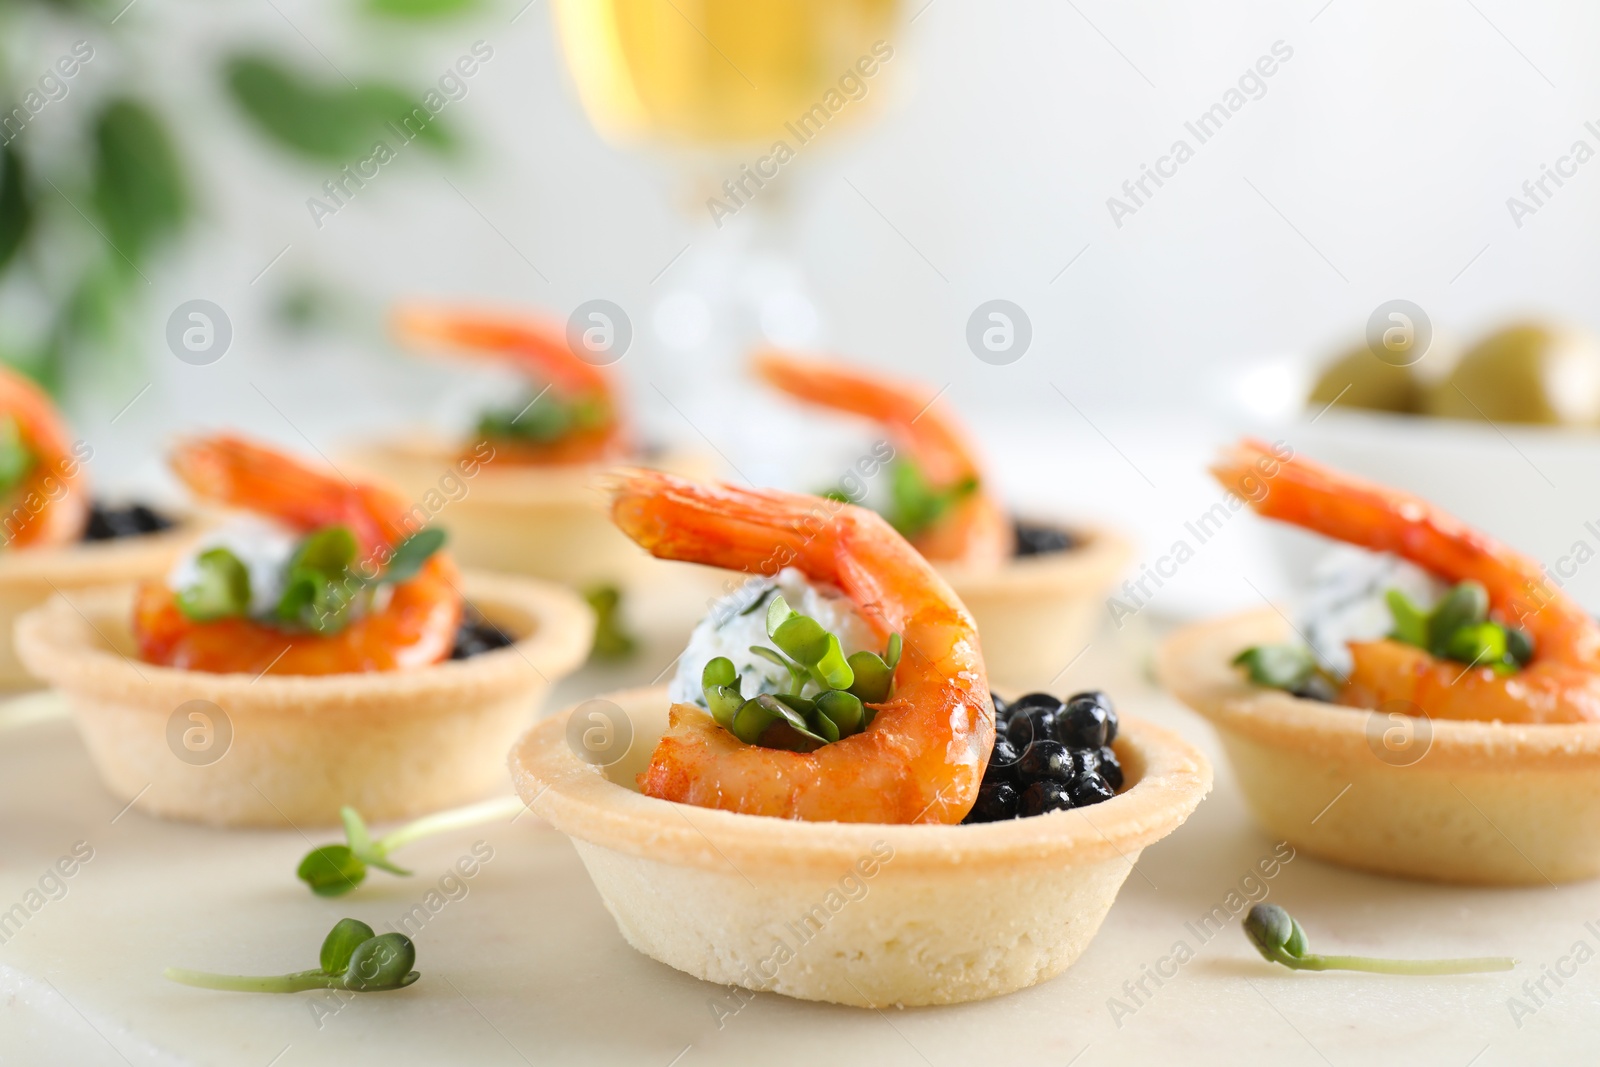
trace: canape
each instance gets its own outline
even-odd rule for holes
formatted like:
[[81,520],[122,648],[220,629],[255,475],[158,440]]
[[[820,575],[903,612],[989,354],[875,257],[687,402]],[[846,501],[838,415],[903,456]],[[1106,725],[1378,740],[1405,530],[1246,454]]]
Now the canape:
[[1570,882],[1600,875],[1600,625],[1553,585],[1537,564],[1414,497],[1323,468],[1280,447],[1246,441],[1213,468],[1221,481],[1263,513],[1356,545],[1322,569],[1296,629],[1270,610],[1192,626],[1168,638],[1158,661],[1162,683],[1216,726],[1253,812],[1266,828],[1309,854],[1370,871],[1445,882],[1508,885]]
[[607,353],[575,350],[557,325],[523,317],[412,305],[395,314],[395,332],[413,346],[440,345],[507,363],[529,377],[527,393],[500,408],[483,412],[471,432],[455,439],[422,432],[349,450],[353,463],[401,487],[433,523],[449,532],[453,550],[465,565],[558,581],[581,589],[606,585],[624,588],[651,573],[652,562],[607,521],[598,476],[616,462],[625,461],[695,474],[704,466],[696,457],[675,453],[643,454],[633,437]]
[[92,500],[86,466],[94,451],[86,441],[73,442],[57,409],[37,387],[16,373],[0,367],[0,546],[0,666],[0,691],[37,685],[17,659],[10,637],[16,618],[56,593],[109,582],[132,581],[163,572],[195,534],[195,523],[165,515],[139,502],[114,506]]
[[634,472],[616,483],[613,515],[621,527],[656,555],[752,572],[745,586],[716,605],[691,638],[670,685],[598,697],[536,727],[511,751],[517,791],[536,813],[570,836],[625,939],[643,953],[708,981],[863,1007],[953,1003],[1000,995],[1045,980],[1070,965],[1091,941],[1141,850],[1181,824],[1210,787],[1210,770],[1201,754],[1164,729],[1119,719],[1102,693],[1082,693],[1065,702],[1034,693],[1009,706],[992,698],[970,615],[933,568],[876,514],[845,503],[784,493],[706,486],[650,472]]
[[[1051,683],[1084,647],[1107,593],[1129,561],[1132,549],[1121,536],[1101,526],[1031,517],[1011,517],[992,494],[976,452],[956,419],[921,384],[896,380],[845,364],[803,359],[769,349],[756,355],[753,368],[765,382],[802,401],[877,421],[890,435],[865,462],[870,470],[852,469],[837,494],[876,508],[939,569],[977,620],[989,670],[999,682],[1022,687]],[[873,480],[884,474],[884,491],[875,491]]]
[[186,441],[174,454],[174,469],[201,499],[255,513],[218,526],[161,579],[69,593],[27,613],[16,626],[17,651],[28,669],[64,693],[104,783],[117,797],[153,815],[231,826],[309,826],[336,823],[341,805],[353,805],[371,819],[399,818],[480,797],[505,777],[500,753],[532,719],[543,692],[587,655],[593,622],[588,607],[563,588],[526,579],[458,572],[438,531],[408,527],[402,500],[383,487],[352,484],[261,446],[224,436]]

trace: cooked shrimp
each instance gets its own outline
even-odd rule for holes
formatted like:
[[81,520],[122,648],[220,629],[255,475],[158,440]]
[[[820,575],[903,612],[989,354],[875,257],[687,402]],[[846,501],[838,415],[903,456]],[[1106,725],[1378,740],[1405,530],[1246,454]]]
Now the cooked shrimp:
[[[330,635],[287,631],[246,617],[197,622],[180,611],[174,591],[161,581],[146,582],[138,589],[133,628],[144,661],[188,670],[309,675],[406,669],[434,663],[450,655],[461,614],[457,567],[443,551],[433,554],[414,578],[396,585],[386,603]],[[351,483],[313,469],[284,454],[227,434],[183,441],[170,459],[175,472],[201,499],[267,515],[304,534],[335,524],[350,528],[360,548],[358,562],[368,571],[387,562],[390,550],[405,536],[403,500],[384,488]]]
[[517,462],[555,464],[590,462],[616,458],[628,454],[630,445],[615,381],[603,367],[587,362],[572,351],[560,326],[522,316],[418,305],[399,308],[393,316],[395,334],[414,344],[439,343],[508,362],[551,391],[555,399],[587,405],[593,410],[592,424],[576,427],[550,443],[518,440],[504,442],[501,454]]
[[980,466],[963,429],[946,411],[934,407],[926,387],[863,371],[845,364],[804,359],[774,350],[766,350],[753,357],[754,370],[769,384],[803,401],[875,420],[887,428],[896,447],[906,452],[935,490],[949,490],[968,482],[977,486],[952,505],[949,510],[912,539],[913,544],[930,560],[995,566],[1010,558],[1013,548],[1012,527],[1001,504],[989,494]]
[[829,504],[804,495],[704,485],[656,472],[631,471],[621,475],[613,490],[613,519],[622,530],[656,556],[751,572],[771,572],[784,565],[796,566],[814,580],[838,585],[882,636],[901,632],[905,651],[896,671],[893,693],[865,731],[805,754],[743,744],[693,704],[672,707],[669,727],[638,783],[645,794],[674,801],[752,814],[817,821],[958,824],[974,803],[994,739],[994,713],[973,618],[931,566],[876,514],[854,506]]
[[81,538],[88,519],[90,505],[87,474],[73,446],[66,426],[50,399],[28,379],[9,369],[0,368],[0,415],[14,419],[21,445],[32,455],[28,469],[0,503],[0,541],[15,548],[73,543]]
[[1409,702],[1433,718],[1536,723],[1600,721],[1600,624],[1548,582],[1538,564],[1416,497],[1349,476],[1298,457],[1282,460],[1261,441],[1247,440],[1229,450],[1212,471],[1221,483],[1251,502],[1257,512],[1375,551],[1396,553],[1451,583],[1474,579],[1487,589],[1492,610],[1507,624],[1523,627],[1533,639],[1534,658],[1525,668],[1510,674],[1434,657],[1425,650],[1393,640],[1350,642],[1354,666],[1340,693],[1340,702],[1373,709],[1394,701]]

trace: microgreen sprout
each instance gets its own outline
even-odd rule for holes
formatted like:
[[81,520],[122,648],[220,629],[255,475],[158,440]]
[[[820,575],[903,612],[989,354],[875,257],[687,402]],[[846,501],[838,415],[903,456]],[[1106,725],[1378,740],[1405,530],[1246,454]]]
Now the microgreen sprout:
[[1399,975],[1447,975],[1505,971],[1513,969],[1516,960],[1506,957],[1491,957],[1431,960],[1395,960],[1353,956],[1321,955],[1308,952],[1304,933],[1298,922],[1281,907],[1270,904],[1255,904],[1242,924],[1246,935],[1266,960],[1297,970],[1346,970]]
[[[358,564],[359,546],[349,527],[333,524],[309,533],[297,544],[285,568],[283,593],[264,617],[256,620],[289,631],[329,635],[339,632],[356,616],[358,607],[368,604],[379,586],[397,584],[414,578],[428,559],[444,545],[444,530],[426,528],[402,540],[389,551],[383,569],[367,575]],[[244,563],[229,549],[219,545],[196,557],[197,581],[177,593],[177,606],[189,618],[200,623],[249,616],[252,598],[250,575]]]
[[396,932],[377,935],[371,927],[358,920],[346,918],[336,923],[322,943],[319,968],[282,975],[268,976],[227,975],[170,967],[162,973],[170,980],[194,987],[226,991],[276,993],[291,993],[316,989],[340,989],[356,992],[371,992],[401,989],[417,981],[421,975],[411,968],[415,961],[415,947],[409,938]]
[[1390,639],[1425,649],[1434,656],[1477,666],[1491,667],[1498,674],[1511,674],[1528,664],[1533,656],[1533,642],[1526,631],[1489,620],[1489,597],[1483,585],[1471,580],[1456,584],[1430,611],[1422,610],[1397,589],[1389,590],[1385,598],[1395,625]]
[[1259,645],[1246,649],[1234,658],[1233,664],[1244,668],[1249,679],[1253,684],[1287,691],[1298,696],[1327,701],[1332,700],[1338,689],[1339,681],[1319,666],[1309,648],[1296,644]]
[[550,445],[573,433],[603,428],[611,418],[610,406],[605,398],[597,393],[558,398],[553,392],[548,395],[541,393],[531,402],[485,412],[480,418],[477,429],[482,437],[535,445]]
[[[806,752],[860,732],[870,725],[875,713],[871,706],[888,700],[902,647],[900,634],[891,634],[884,656],[862,650],[845,657],[838,637],[811,618],[794,611],[780,594],[766,597],[766,630],[775,647],[752,645],[749,651],[787,670],[789,679],[786,691],[745,696],[734,663],[724,656],[711,659],[702,670],[702,695],[715,721],[746,743]],[[768,730],[781,724],[784,729]]]
[[592,657],[602,660],[620,660],[632,655],[636,648],[636,640],[624,627],[621,608],[622,594],[615,586],[601,585],[585,590],[584,597],[595,615],[596,622],[592,648]]
[[346,843],[321,846],[313,849],[303,858],[296,871],[297,877],[306,883],[315,894],[329,897],[340,896],[357,888],[365,878],[369,867],[375,867],[399,876],[410,876],[412,872],[391,862],[388,854],[401,847],[431,835],[520,814],[526,808],[520,798],[514,796],[492,800],[433,814],[414,821],[380,838],[372,838],[360,814],[349,806],[341,807],[341,817],[346,833]]

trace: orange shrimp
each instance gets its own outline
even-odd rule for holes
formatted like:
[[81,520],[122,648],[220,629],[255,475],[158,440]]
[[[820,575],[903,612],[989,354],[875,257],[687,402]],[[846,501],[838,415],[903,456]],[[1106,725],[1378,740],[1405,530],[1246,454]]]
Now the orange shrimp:
[[843,363],[808,360],[771,349],[756,353],[752,363],[757,374],[770,385],[803,401],[876,420],[887,428],[897,448],[905,451],[934,489],[948,490],[971,480],[978,487],[958,500],[948,511],[911,540],[928,559],[994,567],[1012,557],[1013,531],[1003,506],[987,492],[978,461],[963,429],[949,414],[934,408],[925,386],[863,371]]
[[994,740],[994,713],[973,618],[935,570],[879,516],[864,509],[797,494],[704,485],[651,470],[620,473],[613,489],[612,518],[622,530],[657,557],[767,574],[793,564],[813,579],[840,586],[882,636],[899,631],[905,646],[891,695],[866,730],[806,754],[743,744],[693,704],[672,707],[669,727],[638,783],[645,794],[673,801],[752,814],[815,821],[958,824],[974,803]]
[[560,399],[590,404],[597,412],[596,424],[576,428],[549,443],[520,440],[496,441],[498,457],[529,464],[562,464],[604,461],[629,454],[631,446],[615,381],[603,367],[585,361],[572,351],[560,326],[522,316],[414,304],[397,310],[392,317],[396,335],[414,344],[439,343],[506,361],[547,387]]
[[1297,457],[1282,459],[1263,442],[1248,439],[1228,451],[1211,470],[1224,486],[1240,494],[1260,513],[1367,549],[1399,555],[1450,582],[1476,580],[1487,589],[1492,610],[1502,621],[1523,627],[1533,639],[1534,659],[1512,675],[1434,657],[1425,650],[1393,640],[1350,642],[1354,666],[1340,693],[1340,702],[1373,709],[1394,701],[1409,702],[1429,716],[1442,719],[1544,723],[1600,721],[1600,625],[1577,604],[1550,584],[1537,563],[1414,496],[1368,482]]
[[87,523],[90,505],[87,474],[63,420],[48,396],[28,379],[9,369],[0,368],[0,415],[14,419],[22,446],[31,454],[31,466],[0,503],[0,542],[17,548],[65,544],[80,540]]
[[[396,585],[384,606],[357,618],[333,635],[287,631],[246,617],[196,622],[179,610],[175,593],[161,580],[142,583],[135,601],[134,632],[142,658],[147,662],[196,671],[312,675],[408,669],[438,662],[450,654],[461,615],[457,568],[445,552],[435,552],[414,578]],[[359,546],[358,565],[370,570],[387,562],[390,549],[406,536],[405,505],[397,495],[377,486],[356,485],[313,469],[284,454],[229,434],[182,441],[170,460],[175,473],[202,499],[267,515],[296,530],[306,533],[335,524],[350,528]]]

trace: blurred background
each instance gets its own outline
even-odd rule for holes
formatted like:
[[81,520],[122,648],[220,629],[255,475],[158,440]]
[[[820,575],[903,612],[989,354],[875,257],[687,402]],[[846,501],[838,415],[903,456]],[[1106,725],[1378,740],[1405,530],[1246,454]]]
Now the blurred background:
[[[1202,471],[1215,444],[1246,430],[1289,441],[1297,450],[1422,490],[1554,565],[1585,532],[1600,458],[1584,427],[1523,427],[1517,410],[1446,419],[1333,411],[1309,400],[1321,367],[1363,342],[1372,317],[1398,299],[1421,313],[1436,347],[1470,344],[1514,318],[1562,325],[1572,351],[1533,374],[1556,398],[1591,388],[1583,331],[1594,328],[1600,169],[1576,145],[1600,149],[1600,79],[1589,54],[1600,20],[1593,5],[1467,0],[1391,4],[1354,0],[1185,6],[1068,0],[260,0],[5,0],[0,5],[0,65],[8,117],[0,127],[0,354],[52,386],[95,451],[94,477],[112,491],[159,480],[159,448],[183,428],[232,425],[310,452],[415,424],[457,430],[509,384],[489,370],[398,351],[384,323],[396,302],[424,298],[525,308],[560,321],[592,299],[615,303],[633,333],[622,363],[636,410],[655,437],[717,453],[740,478],[807,489],[841,466],[795,413],[746,381],[744,354],[761,340],[824,350],[920,379],[966,417],[1016,505],[1121,524],[1139,541],[1139,566],[1155,566],[1222,495]],[[1296,545],[1241,517],[1142,603],[1174,616],[1254,603],[1283,591]],[[1000,353],[977,342],[995,300],[1012,339]],[[1599,608],[1600,566],[1571,580]],[[1590,423],[1600,405],[1580,399],[1560,421]]]

